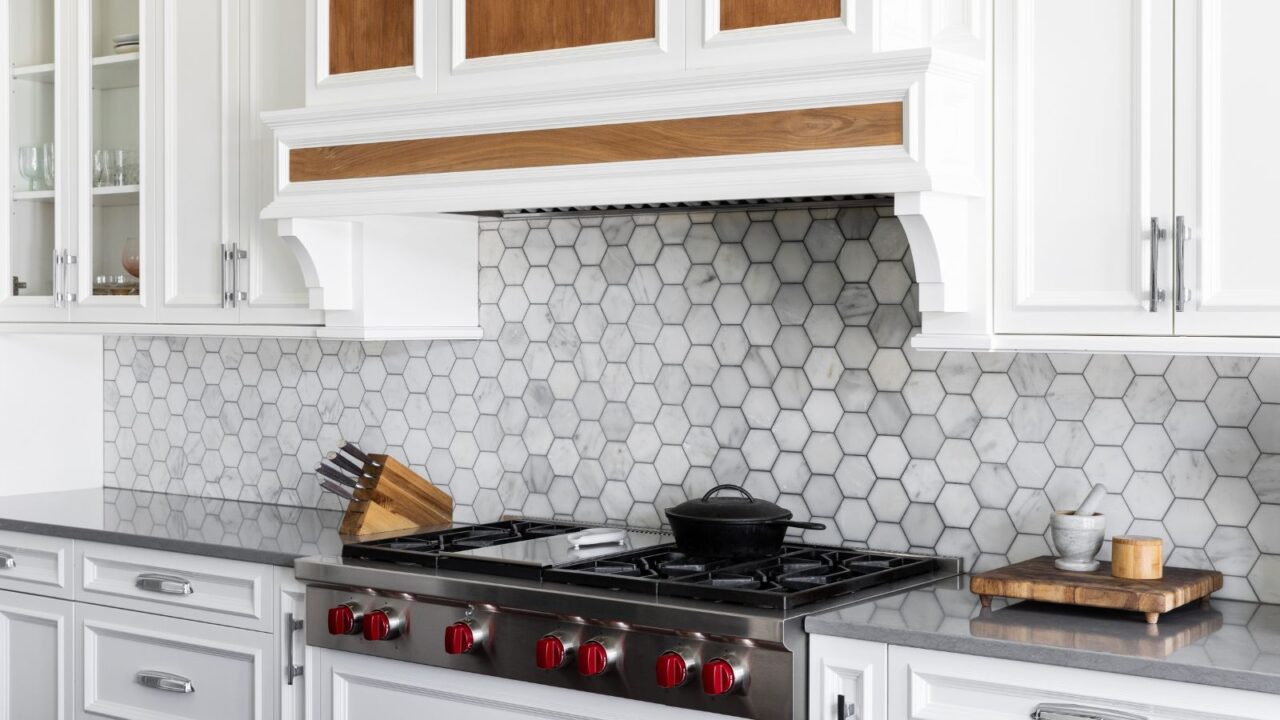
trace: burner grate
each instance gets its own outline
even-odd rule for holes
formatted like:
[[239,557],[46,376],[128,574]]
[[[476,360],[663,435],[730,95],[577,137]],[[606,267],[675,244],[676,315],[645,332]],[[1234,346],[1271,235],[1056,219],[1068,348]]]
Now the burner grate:
[[547,580],[697,599],[772,608],[788,609],[929,572],[938,568],[935,558],[893,555],[853,549],[787,544],[779,554],[766,558],[747,560],[706,559],[682,555],[670,545],[640,551],[626,552],[608,558],[570,564],[547,570],[543,577]]
[[495,546],[530,539],[565,534],[584,529],[581,525],[524,520],[511,520],[479,525],[465,526],[432,532],[344,545],[343,557],[393,562],[404,565],[436,567],[440,553],[453,552]]

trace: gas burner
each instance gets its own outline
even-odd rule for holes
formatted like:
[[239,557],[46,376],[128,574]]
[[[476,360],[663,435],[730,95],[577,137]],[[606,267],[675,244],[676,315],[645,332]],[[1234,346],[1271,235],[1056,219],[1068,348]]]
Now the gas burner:
[[600,560],[565,565],[547,570],[542,577],[546,580],[770,608],[787,609],[848,594],[855,591],[934,571],[937,566],[935,558],[895,555],[850,549],[806,545],[786,544],[779,554],[767,558],[740,560],[697,558],[681,554],[671,545],[624,553]]

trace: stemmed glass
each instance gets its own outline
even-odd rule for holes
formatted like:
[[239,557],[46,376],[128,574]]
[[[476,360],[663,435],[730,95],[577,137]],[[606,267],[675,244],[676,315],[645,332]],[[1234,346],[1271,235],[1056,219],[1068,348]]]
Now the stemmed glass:
[[35,146],[25,146],[19,148],[18,154],[19,172],[28,182],[28,190],[33,191],[38,189],[37,182],[40,177],[40,155],[39,148]]

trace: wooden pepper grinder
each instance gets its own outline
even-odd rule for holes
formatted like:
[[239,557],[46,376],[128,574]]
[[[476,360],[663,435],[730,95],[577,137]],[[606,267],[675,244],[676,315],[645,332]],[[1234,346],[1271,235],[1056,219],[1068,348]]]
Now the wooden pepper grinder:
[[1134,536],[1114,536],[1112,540],[1112,559],[1111,572],[1114,577],[1138,580],[1154,580],[1163,578],[1162,539],[1154,537]]

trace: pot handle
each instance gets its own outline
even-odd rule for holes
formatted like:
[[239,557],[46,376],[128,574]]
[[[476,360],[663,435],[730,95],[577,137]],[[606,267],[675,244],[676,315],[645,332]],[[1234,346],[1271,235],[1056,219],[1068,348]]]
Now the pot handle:
[[744,488],[736,485],[728,484],[720,484],[707,491],[702,498],[703,503],[709,501],[713,495],[722,490],[732,490],[740,493],[750,502],[754,502],[755,498]]
[[823,523],[798,521],[794,520],[780,520],[775,522],[775,524],[784,525],[788,527],[813,530],[825,530],[827,526]]

